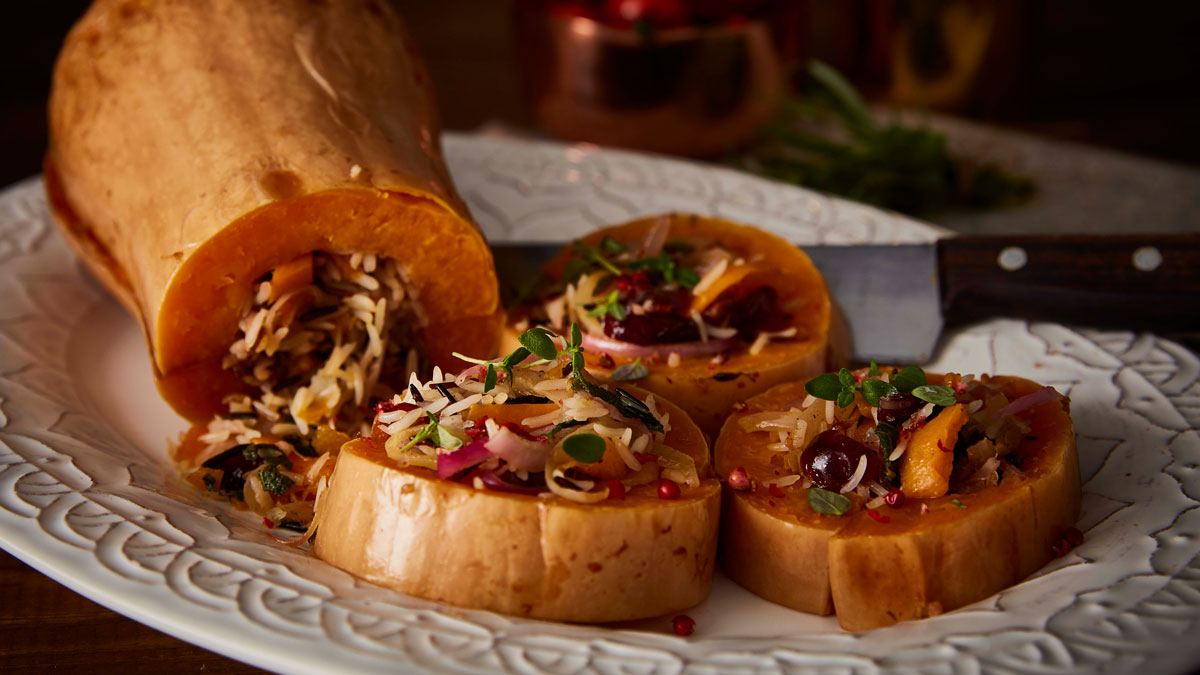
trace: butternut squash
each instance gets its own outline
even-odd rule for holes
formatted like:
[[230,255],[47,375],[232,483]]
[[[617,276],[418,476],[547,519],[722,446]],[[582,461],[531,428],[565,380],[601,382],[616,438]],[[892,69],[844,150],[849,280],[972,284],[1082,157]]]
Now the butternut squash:
[[914,432],[903,457],[900,465],[901,488],[907,497],[920,498],[931,498],[943,496],[949,489],[950,478],[953,467],[953,452],[959,431],[967,421],[968,415],[963,404],[956,404],[945,409],[936,417],[924,426]]
[[[702,602],[709,593],[715,565],[721,487],[712,474],[704,435],[680,408],[658,398],[657,405],[671,416],[665,443],[692,458],[702,479],[697,486],[682,486],[678,499],[660,500],[655,482],[630,488],[623,498],[585,505],[552,495],[533,496],[474,489],[470,485],[439,479],[432,470],[401,466],[388,458],[380,442],[362,438],[347,443],[340,452],[329,486],[318,505],[319,523],[313,551],[324,560],[372,582],[435,601],[529,617],[576,622],[606,622],[648,617],[678,611]],[[644,400],[646,393],[631,387],[633,394]]]
[[[748,262],[731,270],[714,288],[724,290],[746,282],[770,286],[776,290],[779,304],[790,317],[781,328],[796,327],[797,333],[793,339],[772,340],[757,354],[751,354],[747,342],[727,352],[720,363],[714,363],[712,355],[681,358],[678,366],[668,365],[668,353],[642,360],[649,374],[635,382],[638,386],[669,399],[684,409],[710,438],[715,438],[732,405],[778,384],[815,374],[825,367],[830,338],[832,306],[824,281],[806,254],[791,243],[762,230],[721,219],[685,214],[670,214],[668,240],[717,242]],[[631,246],[644,239],[660,217],[655,216],[597,230],[580,239],[584,245],[596,246],[607,237]],[[592,351],[585,354],[589,371],[604,380],[611,379],[615,369],[635,359]],[[528,323],[529,307],[517,307],[510,313],[501,346],[502,351],[518,347],[518,327]],[[543,275],[550,280],[560,280],[574,251],[569,245],[544,267]],[[697,295],[706,305],[721,293],[711,288]]]
[[409,272],[411,294],[425,308],[429,323],[420,330],[432,361],[456,367],[451,351],[490,354],[501,319],[493,263],[485,242],[453,188],[440,154],[439,131],[428,76],[401,22],[388,3],[376,0],[331,3],[212,1],[143,2],[138,0],[97,0],[67,36],[56,66],[49,108],[50,143],[45,162],[45,181],[50,205],[62,232],[88,267],[142,324],[163,397],[188,419],[201,420],[220,410],[221,397],[243,385],[220,367],[257,278],[313,250],[370,252],[397,259]]
[[[745,430],[738,421],[748,415],[799,406],[806,396],[802,381],[782,384],[747,401],[745,409],[730,415],[715,446],[715,468],[723,481],[737,468],[743,468],[756,488],[745,492],[725,488],[721,528],[723,569],[734,581],[767,599],[804,612],[836,615],[845,630],[864,630],[935,615],[985,598],[1024,579],[1052,559],[1054,544],[1079,517],[1080,497],[1079,466],[1068,400],[1046,402],[1021,413],[1030,430],[1014,453],[1020,458],[1020,472],[1006,473],[997,485],[959,494],[950,492],[931,497],[908,495],[897,509],[885,505],[869,512],[860,496],[850,493],[850,509],[842,516],[814,512],[802,482],[774,490],[767,486],[787,473],[781,453],[767,448],[775,433]],[[957,434],[967,413],[954,408],[943,409],[911,443],[919,443],[918,454],[944,453],[936,445]],[[1022,378],[998,376],[989,380],[1011,400],[1042,387]]]

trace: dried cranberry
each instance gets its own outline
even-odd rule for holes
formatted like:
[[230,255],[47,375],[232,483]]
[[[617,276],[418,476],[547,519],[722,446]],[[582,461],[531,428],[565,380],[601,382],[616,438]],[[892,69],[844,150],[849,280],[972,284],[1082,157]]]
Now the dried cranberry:
[[828,490],[840,491],[848,482],[856,471],[861,457],[867,456],[867,469],[861,480],[862,484],[873,480],[878,474],[881,462],[878,456],[864,445],[836,430],[828,430],[818,435],[800,457],[803,473],[818,487]]
[[879,401],[879,419],[890,424],[898,424],[907,420],[923,406],[924,402],[911,394],[901,393],[895,393],[882,396]]
[[649,301],[648,312],[665,312],[680,315],[688,314],[693,298],[691,291],[685,287],[680,286],[669,289],[656,289],[642,294],[635,298],[633,302],[643,304]]
[[786,496],[782,489],[774,483],[770,483],[768,487],[768,491],[771,496],[778,498],[783,498]]
[[874,509],[867,509],[867,515],[877,522],[885,524],[890,522],[890,518],[880,513]]
[[673,618],[672,623],[673,630],[677,635],[686,636],[693,634],[695,627],[695,620],[686,615],[678,615]]
[[395,402],[389,399],[376,402],[375,409],[375,413],[382,413],[391,412],[399,410],[404,411],[410,411],[416,409],[416,405],[404,402]]
[[605,334],[611,338],[631,343],[644,345],[683,342],[691,342],[699,340],[698,328],[692,319],[679,315],[661,312],[654,312],[641,315],[628,315],[624,320],[618,321],[611,316],[606,316],[603,325]]
[[903,505],[905,498],[903,491],[899,489],[892,489],[884,496],[885,503],[892,508],[898,508]]
[[653,281],[649,275],[644,271],[640,271],[629,275],[622,275],[617,277],[617,284],[621,299],[628,301],[637,295],[649,290],[653,287]]
[[737,329],[744,339],[752,339],[760,331],[782,329],[785,318],[778,305],[777,291],[771,286],[761,286],[744,295],[732,308],[729,317],[729,325]]
[[736,328],[744,339],[751,339],[762,330],[777,330],[785,327],[787,317],[778,306],[778,295],[775,289],[769,286],[762,286],[748,290],[743,287],[736,287],[728,289],[719,295],[704,311],[702,315],[707,322],[713,325]]
[[609,498],[620,501],[626,500],[626,490],[623,483],[619,480],[615,479],[610,479],[605,482],[609,490]]
[[660,499],[669,500],[677,499],[680,495],[680,489],[676,483],[668,479],[660,479],[658,486],[658,495]]

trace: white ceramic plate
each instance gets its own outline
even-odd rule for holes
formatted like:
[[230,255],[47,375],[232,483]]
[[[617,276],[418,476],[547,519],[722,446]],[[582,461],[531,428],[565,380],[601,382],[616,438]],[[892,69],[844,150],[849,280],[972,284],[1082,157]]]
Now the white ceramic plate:
[[[710,600],[688,612],[697,622],[696,634],[686,639],[672,635],[668,618],[614,627],[562,625],[450,608],[373,587],[273,540],[255,519],[185,488],[164,459],[165,442],[185,427],[154,392],[147,354],[138,328],[76,264],[49,222],[39,180],[30,180],[0,194],[0,545],[33,566],[98,602],[178,637],[262,667],[289,672],[341,672],[410,669],[575,672],[708,672],[761,669],[854,672],[893,670],[956,672],[1186,671],[1200,661],[1200,475],[1200,360],[1179,346],[1147,335],[1077,331],[1055,325],[998,320],[950,336],[931,370],[1013,373],[1053,385],[1071,396],[1085,481],[1082,524],[1088,541],[1023,583],[972,606],[934,618],[861,634],[841,632],[834,619],[804,615],[767,603],[719,577]],[[450,136],[446,148],[454,179],[492,239],[563,240],[596,226],[668,209],[688,210],[760,224],[799,242],[912,241],[936,237],[935,229],[897,216],[719,169],[640,155],[557,145]]]

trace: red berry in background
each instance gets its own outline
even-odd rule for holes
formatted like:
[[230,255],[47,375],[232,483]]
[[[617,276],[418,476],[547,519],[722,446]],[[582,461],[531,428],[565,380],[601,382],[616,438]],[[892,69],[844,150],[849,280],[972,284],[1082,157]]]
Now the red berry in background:
[[903,505],[905,498],[903,491],[899,489],[892,489],[886,494],[884,498],[887,505],[893,508],[898,508]]
[[660,479],[658,486],[658,495],[660,499],[669,500],[677,499],[680,495],[680,489],[676,483],[668,479]]
[[695,627],[695,621],[690,617],[686,615],[677,615],[672,619],[673,630],[677,635],[686,636],[693,634]]
[[738,467],[729,473],[727,482],[731,489],[739,491],[745,491],[750,489],[750,480],[746,471],[743,467]]

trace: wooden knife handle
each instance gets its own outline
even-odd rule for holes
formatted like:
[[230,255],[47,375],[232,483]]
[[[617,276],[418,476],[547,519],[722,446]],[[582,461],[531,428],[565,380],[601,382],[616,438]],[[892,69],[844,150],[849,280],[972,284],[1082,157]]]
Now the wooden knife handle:
[[1171,235],[1004,237],[955,237],[939,240],[939,272],[944,317],[954,322],[1004,316],[1057,321],[1061,323],[1096,327],[1171,332],[1200,330],[1200,234],[1175,234]]

